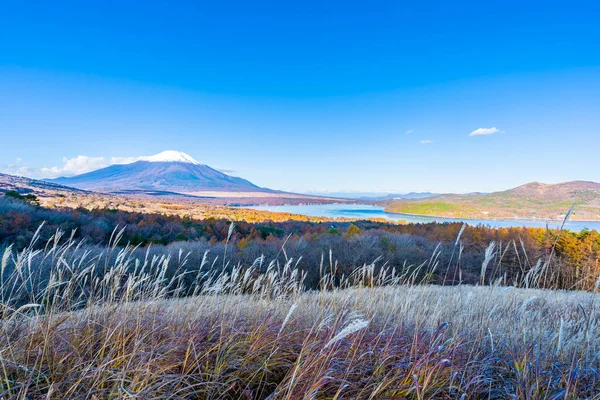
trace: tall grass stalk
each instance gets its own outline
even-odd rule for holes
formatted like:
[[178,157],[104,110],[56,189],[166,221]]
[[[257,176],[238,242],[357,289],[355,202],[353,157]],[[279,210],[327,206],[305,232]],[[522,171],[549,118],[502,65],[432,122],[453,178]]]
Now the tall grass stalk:
[[[385,398],[429,399],[470,398],[520,398],[527,399],[596,398],[600,390],[600,337],[599,310],[594,293],[542,290],[541,266],[527,269],[517,287],[502,287],[496,263],[504,262],[502,255],[510,244],[489,244],[483,255],[480,286],[438,286],[430,284],[439,267],[439,248],[421,264],[393,268],[379,258],[342,275],[333,254],[329,252],[329,273],[321,263],[319,291],[306,291],[306,271],[282,249],[283,260],[260,257],[249,265],[231,264],[225,251],[220,265],[206,251],[194,266],[188,252],[155,255],[132,246],[117,247],[122,231],[114,231],[111,246],[93,252],[60,231],[45,245],[36,242],[18,252],[8,245],[1,257],[0,352],[0,398],[23,399],[76,398],[86,399],[139,398],[259,399],[340,398],[372,399]],[[463,245],[457,241],[457,259],[459,264]]]

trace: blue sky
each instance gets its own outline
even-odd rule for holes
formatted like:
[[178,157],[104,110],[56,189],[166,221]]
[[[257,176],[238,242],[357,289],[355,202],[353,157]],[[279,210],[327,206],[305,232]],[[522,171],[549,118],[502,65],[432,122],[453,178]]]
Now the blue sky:
[[[297,191],[456,192],[501,190],[531,181],[554,182],[578,179],[599,181],[600,125],[600,6],[595,2],[405,2],[401,1],[201,2],[28,2],[5,0],[0,2],[0,171],[38,177],[72,174],[128,158],[154,154],[167,149],[182,150],[200,161],[270,188]],[[486,135],[469,136],[478,129]]]

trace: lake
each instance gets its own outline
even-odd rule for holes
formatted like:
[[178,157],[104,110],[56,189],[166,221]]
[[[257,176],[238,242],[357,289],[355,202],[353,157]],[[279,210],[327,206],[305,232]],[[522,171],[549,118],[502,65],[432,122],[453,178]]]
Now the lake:
[[[359,219],[384,218],[393,221],[403,220],[414,223],[449,222],[465,222],[470,225],[482,225],[494,228],[507,227],[534,227],[545,228],[547,224],[552,228],[559,228],[563,221],[530,220],[524,219],[492,220],[472,220],[430,217],[388,213],[384,211],[384,207],[361,204],[315,204],[313,205],[293,205],[271,206],[267,205],[244,207],[258,210],[264,210],[274,212],[283,212],[318,217],[322,217],[337,218],[341,217]],[[566,222],[565,228],[574,231],[580,231],[586,228],[600,231],[600,222],[575,222]]]

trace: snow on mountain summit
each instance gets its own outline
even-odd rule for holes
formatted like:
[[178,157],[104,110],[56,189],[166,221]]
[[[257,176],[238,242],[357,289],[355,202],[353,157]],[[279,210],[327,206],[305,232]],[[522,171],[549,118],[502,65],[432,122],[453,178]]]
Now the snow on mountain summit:
[[140,158],[141,161],[156,162],[177,162],[188,163],[197,165],[201,165],[200,163],[186,153],[179,151],[171,150],[167,150],[152,156],[149,156]]
[[242,178],[231,176],[198,162],[190,156],[182,152],[170,150],[151,156],[139,157],[134,161],[122,164],[115,164],[76,176],[56,178],[52,182],[86,190],[106,192],[137,191],[191,193],[206,191],[245,192],[270,191],[266,188],[261,188]]

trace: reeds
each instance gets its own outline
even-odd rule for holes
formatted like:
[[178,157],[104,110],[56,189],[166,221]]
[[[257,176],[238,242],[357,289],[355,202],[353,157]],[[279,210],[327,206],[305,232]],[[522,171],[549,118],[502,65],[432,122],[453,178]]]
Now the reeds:
[[211,261],[207,252],[198,266],[190,265],[187,254],[135,257],[135,247],[117,247],[120,233],[116,230],[110,246],[94,254],[59,232],[44,248],[35,243],[19,253],[8,247],[1,258],[2,296],[0,306],[0,397],[20,399],[165,398],[188,399],[385,399],[513,398],[524,399],[595,398],[600,391],[600,338],[599,309],[593,293],[535,289],[543,279],[542,263],[525,271],[518,288],[484,284],[489,282],[506,246],[491,244],[483,256],[480,286],[435,286],[426,284],[439,266],[437,250],[422,264],[395,270],[379,260],[360,266],[347,276],[335,276],[336,262],[330,253],[329,268],[321,266],[321,292],[305,290],[305,274],[282,248],[285,261],[259,259],[247,266]]

